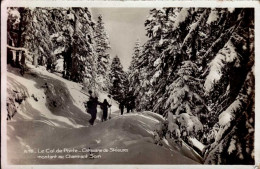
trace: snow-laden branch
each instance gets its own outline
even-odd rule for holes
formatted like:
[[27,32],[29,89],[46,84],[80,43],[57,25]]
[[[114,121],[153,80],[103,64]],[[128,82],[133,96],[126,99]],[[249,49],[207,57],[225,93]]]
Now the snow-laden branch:
[[191,28],[189,32],[185,38],[181,46],[182,50],[183,48],[183,47],[187,45],[190,39],[195,38],[193,37],[194,35],[197,31],[199,27],[199,26],[204,25],[204,24],[206,21],[204,18],[208,17],[208,13],[209,14],[211,10],[209,9],[205,9],[203,13],[200,17],[198,21],[195,23],[191,25]]
[[230,38],[234,31],[235,32],[236,30],[240,25],[242,21],[242,19],[241,19],[237,21],[236,24],[227,30],[215,41],[207,51],[202,57],[204,59],[212,60],[217,52],[221,49],[223,45],[220,44],[223,44],[221,43],[226,44]]

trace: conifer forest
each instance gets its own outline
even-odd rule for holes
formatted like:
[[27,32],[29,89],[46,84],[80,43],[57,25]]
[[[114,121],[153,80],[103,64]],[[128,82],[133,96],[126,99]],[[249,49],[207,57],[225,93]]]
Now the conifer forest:
[[[107,30],[107,24],[104,16],[92,13],[92,8],[38,7],[34,8],[18,7],[8,7],[7,12],[7,51],[6,55],[7,69],[6,111],[7,123],[7,160],[9,164],[173,164],[238,164],[253,165],[255,161],[255,70],[255,23],[254,8],[189,8],[173,7],[149,9],[143,25],[145,31],[144,38],[136,37],[136,42],[122,45],[133,45],[129,67],[124,66],[125,61],[120,54],[112,55],[113,46]],[[83,147],[91,149],[118,147],[118,152],[94,152],[94,156],[83,151]],[[59,149],[63,149],[64,160],[57,157],[50,158],[53,154],[48,153],[46,149]],[[93,98],[97,98],[95,110],[89,113],[89,102]],[[73,148],[80,150],[73,154],[66,152],[64,148]],[[44,154],[39,154],[38,150],[44,150]],[[90,117],[94,122],[89,124]],[[99,157],[93,159],[88,157]]]

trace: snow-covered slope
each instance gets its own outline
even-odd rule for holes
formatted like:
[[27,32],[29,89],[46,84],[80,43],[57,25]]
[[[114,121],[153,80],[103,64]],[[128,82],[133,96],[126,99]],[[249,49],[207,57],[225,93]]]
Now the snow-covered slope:
[[[44,119],[50,123],[58,127],[82,127],[87,125],[87,120],[91,117],[86,112],[83,102],[86,102],[88,99],[88,95],[82,91],[82,85],[65,79],[55,74],[49,72],[43,67],[36,68],[29,65],[29,72],[22,77],[19,74],[18,69],[8,67],[7,80],[7,85],[10,92],[7,94],[11,95],[14,91],[25,95],[27,99],[19,105],[17,105],[18,109],[18,113],[14,116],[13,120],[20,119],[36,119],[40,118],[40,120]],[[117,104],[114,100],[112,103],[112,112],[115,112],[119,109]],[[103,101],[105,98],[108,99],[106,93],[100,93],[99,97],[99,101]],[[100,119],[101,115],[101,110],[102,109],[98,108],[98,112],[97,119]]]
[[[28,72],[23,77],[19,75],[18,70],[8,66],[7,80],[8,78],[8,97],[11,97],[13,93],[18,93],[27,97],[20,103],[15,103],[17,112],[12,119],[7,121],[7,158],[9,164],[70,164],[168,164],[196,164],[197,162],[187,157],[187,151],[186,154],[180,149],[171,150],[165,147],[154,145],[153,133],[157,124],[163,120],[162,116],[149,112],[123,114],[123,116],[119,115],[118,106],[114,100],[112,103],[112,119],[102,123],[98,119],[94,126],[89,126],[88,121],[90,117],[85,111],[83,102],[88,100],[88,96],[81,91],[82,85],[69,81],[55,74],[47,72],[43,67],[35,68],[31,65]],[[75,155],[90,156],[90,153],[83,151],[89,149],[106,149],[113,150],[109,148],[114,148],[115,151],[128,151],[126,152],[103,152],[97,153],[93,152],[93,154],[101,158],[92,159],[88,158],[42,159],[49,155]],[[101,102],[107,97],[107,93],[100,93],[99,98]],[[61,149],[61,153],[47,153],[45,151]],[[66,149],[74,149],[80,152],[67,152]],[[99,108],[99,118],[101,111]]]

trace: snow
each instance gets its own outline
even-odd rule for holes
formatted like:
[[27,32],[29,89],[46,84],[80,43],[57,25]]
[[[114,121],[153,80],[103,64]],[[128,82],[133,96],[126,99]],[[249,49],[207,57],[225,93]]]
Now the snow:
[[231,154],[235,149],[236,151],[236,140],[233,138],[232,137],[230,144],[228,148],[228,153]]
[[188,40],[192,38],[193,34],[191,33],[195,33],[194,32],[198,26],[200,20],[196,22],[191,24],[190,27],[190,31],[189,32],[183,41],[182,46],[183,47],[188,41]]
[[164,40],[162,37],[159,42],[160,47],[162,44],[163,46]]
[[74,14],[70,13],[67,15],[68,20],[70,20],[74,21],[75,19],[75,18]]
[[168,119],[167,117],[168,123],[168,130],[171,132],[177,132],[175,133],[181,132],[179,130],[179,126],[174,122],[176,122],[176,118],[178,118],[171,113],[168,113]]
[[218,20],[219,17],[218,12],[216,9],[213,9],[208,17],[208,19],[206,23],[210,25],[212,23]]
[[[23,78],[15,75],[11,73],[8,73],[8,83],[11,82],[17,85],[13,86],[17,91],[21,91],[23,85],[26,86],[27,91],[22,91],[27,93],[27,96],[32,96],[30,95],[35,94],[37,95],[39,99],[38,102],[34,102],[36,101],[31,97],[30,97],[26,99],[27,101],[32,107],[33,108],[37,110],[40,110],[41,114],[41,116],[48,118],[48,119],[57,121],[64,123],[72,127],[82,127],[74,124],[66,118],[54,115],[46,106],[47,103],[43,88],[42,90],[41,88],[40,90],[35,87],[36,85],[36,83],[34,81]],[[33,118],[31,117],[25,112],[19,111],[21,112],[17,112],[21,114],[26,114],[24,117],[26,118],[24,119],[29,119]],[[63,127],[57,123],[56,123],[53,121],[53,124],[58,127]]]
[[57,32],[53,34],[51,36],[50,34],[50,39],[57,38],[60,36],[59,32]]
[[228,8],[228,11],[231,13],[233,13],[235,9],[236,8]]
[[153,77],[153,78],[157,79],[161,74],[161,70],[157,70],[159,71],[156,71]]
[[15,18],[15,22],[13,23],[14,25],[19,23],[20,21],[20,16],[21,18],[20,14],[16,8],[12,9],[8,8],[7,11],[8,9],[8,14],[13,18]]
[[65,49],[65,47],[58,47],[58,48],[54,50],[54,54],[56,55],[62,53]]
[[223,74],[222,72],[222,68],[228,63],[232,63],[234,61],[237,66],[239,65],[239,61],[237,53],[235,48],[231,41],[229,40],[225,45],[218,53],[215,58],[211,61],[209,65],[210,69],[208,76],[206,78],[204,85],[205,90],[207,93],[211,91],[216,83],[220,80]]
[[[146,82],[145,85],[151,83],[149,84],[153,85],[153,83],[157,81],[158,78],[161,74],[162,72],[163,71],[159,70],[155,72],[153,76],[150,80],[150,82],[146,80],[144,81]],[[145,87],[147,86],[143,86],[141,87]]]
[[173,27],[173,31],[177,29],[178,29],[179,25],[183,22],[185,21],[189,14],[188,12],[189,8],[182,8],[175,21]]
[[61,35],[62,36],[57,37],[56,41],[58,42],[62,42],[64,39],[65,38]]
[[230,123],[232,119],[232,114],[231,116],[230,112],[225,112],[221,113],[219,117],[219,121],[220,125],[224,125],[223,126],[227,124],[228,123]]
[[[12,153],[14,149],[16,153],[15,157],[21,159],[26,159],[24,164],[35,162],[38,164],[47,164],[50,162],[55,163],[57,159],[51,161],[35,158],[36,154],[35,153],[29,154],[25,158],[22,149],[45,149],[47,148],[62,149],[67,147],[79,149],[85,148],[94,150],[108,148],[126,149],[129,153],[107,153],[99,152],[98,154],[102,155],[102,159],[97,159],[93,160],[89,159],[75,159],[75,163],[80,164],[149,164],[153,163],[168,164],[195,164],[198,163],[186,157],[180,152],[173,150],[168,150],[160,146],[156,146],[153,142],[153,132],[157,123],[156,119],[151,120],[152,116],[136,113],[134,114],[127,114],[122,116],[118,116],[108,121],[98,124],[93,127],[86,127],[78,129],[65,130],[59,130],[55,127],[51,128],[52,132],[45,132],[49,130],[48,125],[43,123],[39,123],[40,126],[35,127],[35,123],[29,125],[32,126],[29,131],[35,134],[29,135],[24,134],[29,130],[24,127],[18,127],[20,123],[9,123],[9,126],[15,125],[16,131],[8,131],[10,136],[19,133],[20,137],[18,141],[13,140],[9,142],[8,153],[9,161],[14,161]],[[41,137],[52,138],[47,140],[41,139],[36,139]],[[65,137],[62,142],[55,142],[55,140],[59,140]],[[157,156],[151,156],[150,153],[159,155]],[[64,155],[67,153],[60,153],[60,155]],[[23,126],[29,126],[24,124],[23,124]]]
[[152,29],[153,31],[153,35],[156,36],[157,36],[157,32],[160,28],[161,30],[160,25],[155,25]]
[[36,24],[37,23],[37,19],[35,15],[33,18],[33,20]]
[[194,146],[200,150],[202,152],[205,147],[205,145],[203,144],[195,138],[193,137],[188,137],[188,139],[192,144]]
[[180,124],[180,128],[184,127],[187,132],[189,133],[194,131],[195,132],[200,131],[198,130],[202,131],[203,129],[203,127],[201,123],[198,119],[197,117],[190,115],[187,113],[183,113],[179,115],[177,120],[178,120]]
[[[165,120],[161,115],[148,111],[125,114],[123,116],[119,115],[118,104],[112,99],[112,119],[102,123],[97,119],[94,126],[88,126],[87,121],[90,116],[81,116],[86,114],[83,102],[88,100],[88,96],[82,93],[82,85],[64,79],[57,73],[54,74],[47,71],[45,67],[40,66],[36,68],[28,64],[29,70],[23,77],[18,74],[18,69],[9,67],[7,72],[8,82],[8,88],[20,92],[24,92],[27,97],[20,106],[21,108],[11,121],[7,121],[8,131],[8,138],[13,138],[8,140],[8,146],[7,151],[9,163],[14,164],[30,164],[35,163],[39,164],[58,163],[61,161],[51,160],[52,161],[36,158],[36,153],[24,155],[24,150],[44,149],[51,148],[55,149],[70,148],[89,148],[93,149],[98,148],[102,149],[107,148],[121,148],[128,149],[129,153],[124,154],[116,153],[102,153],[102,159],[91,160],[81,159],[75,159],[77,164],[90,164],[94,163],[103,164],[148,164],[152,163],[173,164],[196,164],[197,162],[185,156],[186,154],[173,150],[166,149],[160,146],[155,145],[153,139],[156,126]],[[69,97],[60,99],[67,103],[61,107],[59,111],[50,109],[47,103],[51,95],[45,92],[51,92],[54,97],[64,94],[56,91],[65,88],[64,92],[68,91]],[[99,92],[99,100],[108,99],[106,92]],[[45,79],[47,79],[48,91],[40,85],[45,85]],[[79,124],[77,118],[83,118],[84,124]],[[71,113],[64,116],[60,115],[64,111]],[[99,119],[102,111],[98,109],[98,115]],[[160,156],[151,156],[150,153],[155,153]],[[73,116],[79,108],[81,112]],[[39,100],[35,101],[32,95]],[[137,157],[141,155],[142,159]],[[16,158],[21,159],[19,162]]]
[[63,64],[64,60],[65,59],[59,59],[56,61],[57,63],[55,67],[55,71],[62,73],[61,72],[65,69],[63,68],[64,62]]
[[8,8],[9,9],[8,12],[12,17],[15,17],[20,18],[20,14],[16,8],[12,9]]
[[234,114],[237,110],[238,109],[240,108],[242,104],[240,100],[235,100],[226,110],[219,115],[219,123],[221,126],[225,126],[226,125],[232,121],[234,117]]
[[161,122],[165,120],[164,119],[162,115],[149,111],[143,111],[142,114],[145,114],[143,115],[154,117],[152,118],[156,119]]

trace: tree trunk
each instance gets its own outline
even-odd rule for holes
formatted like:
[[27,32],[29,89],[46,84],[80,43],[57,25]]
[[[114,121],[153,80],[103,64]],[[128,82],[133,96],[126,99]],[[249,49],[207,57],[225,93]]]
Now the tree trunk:
[[77,28],[78,30],[78,9],[76,8],[74,8],[75,12],[75,16],[74,29],[74,37],[72,47],[72,61],[71,76],[70,78],[74,81],[78,82],[78,59],[76,58],[77,48],[76,42],[78,39],[77,32],[78,32]]
[[[11,49],[7,48],[7,64],[12,64],[10,65],[14,66],[13,51],[12,53]],[[12,40],[9,40],[8,45],[11,46],[12,46]]]
[[25,63],[26,55],[24,51],[21,51],[21,65],[25,65]]
[[[19,8],[20,17],[20,21],[18,30],[17,35],[18,33],[17,45],[15,46],[20,47],[21,47],[22,30],[23,15],[24,8],[23,10],[23,8]],[[15,63],[18,68],[20,65],[20,61],[19,63],[20,59],[20,56],[19,58],[20,53],[18,52],[16,52],[16,58]]]

